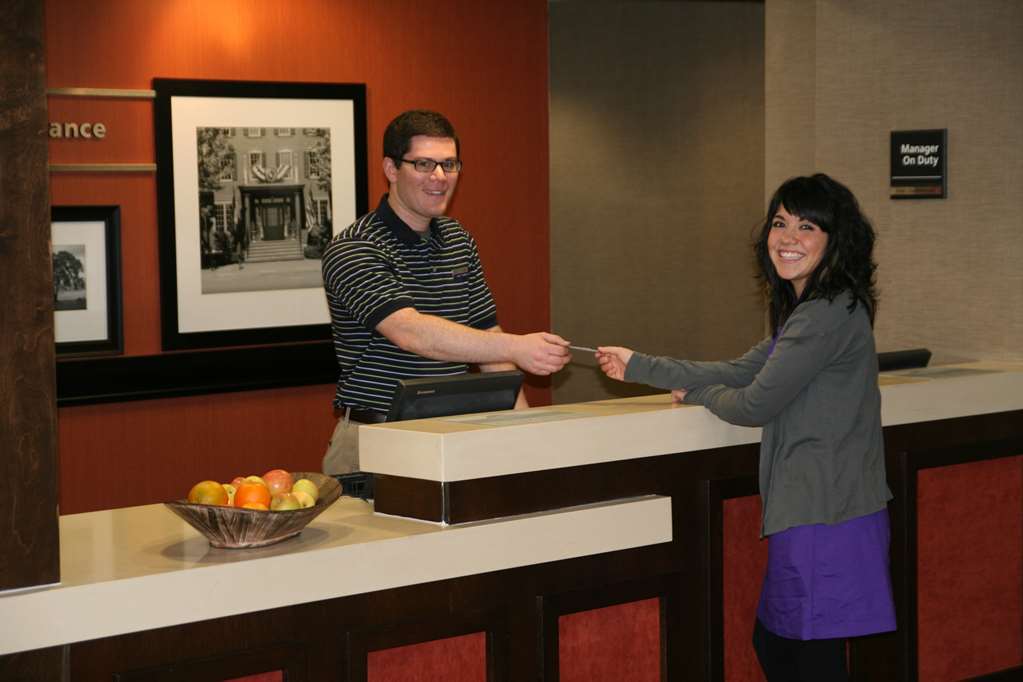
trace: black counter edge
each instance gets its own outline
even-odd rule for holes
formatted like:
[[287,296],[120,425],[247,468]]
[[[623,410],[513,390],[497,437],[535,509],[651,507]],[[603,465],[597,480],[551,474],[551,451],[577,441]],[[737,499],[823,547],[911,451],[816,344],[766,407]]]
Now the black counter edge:
[[157,355],[137,356],[111,356],[67,359],[57,362],[57,407],[180,397],[334,383],[338,372],[332,344],[328,341],[300,344],[165,353]]

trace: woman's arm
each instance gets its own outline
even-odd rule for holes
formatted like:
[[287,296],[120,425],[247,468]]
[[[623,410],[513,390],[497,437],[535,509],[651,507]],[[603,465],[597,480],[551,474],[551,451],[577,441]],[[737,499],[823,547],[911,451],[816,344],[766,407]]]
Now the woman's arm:
[[[841,302],[831,304],[823,300],[815,300],[797,308],[789,320],[770,357],[751,383],[742,387],[732,387],[724,385],[707,385],[689,390],[683,401],[688,404],[701,404],[723,420],[742,426],[762,426],[774,418],[830,364],[846,345],[855,342],[856,331],[848,325],[850,314]],[[853,314],[866,314],[861,309]]]
[[717,384],[733,387],[741,387],[750,384],[766,362],[770,348],[771,338],[766,338],[741,357],[730,361],[708,362],[689,361],[666,357],[657,357],[635,352],[627,362],[624,380],[637,383],[642,383],[664,389],[683,389],[690,390],[698,387]]

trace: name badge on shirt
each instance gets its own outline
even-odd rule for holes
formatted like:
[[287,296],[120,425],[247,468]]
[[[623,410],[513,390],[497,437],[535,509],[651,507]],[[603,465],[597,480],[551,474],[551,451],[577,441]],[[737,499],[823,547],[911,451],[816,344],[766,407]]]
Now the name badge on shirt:
[[458,280],[464,279],[468,276],[469,270],[467,266],[463,266],[461,267],[452,269],[452,275],[453,279]]

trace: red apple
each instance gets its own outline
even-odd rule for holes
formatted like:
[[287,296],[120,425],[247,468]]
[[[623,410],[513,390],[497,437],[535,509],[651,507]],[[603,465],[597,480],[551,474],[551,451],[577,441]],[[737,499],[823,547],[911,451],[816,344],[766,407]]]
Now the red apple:
[[282,469],[273,469],[263,474],[262,478],[273,495],[290,492],[294,481],[292,475],[288,472]]

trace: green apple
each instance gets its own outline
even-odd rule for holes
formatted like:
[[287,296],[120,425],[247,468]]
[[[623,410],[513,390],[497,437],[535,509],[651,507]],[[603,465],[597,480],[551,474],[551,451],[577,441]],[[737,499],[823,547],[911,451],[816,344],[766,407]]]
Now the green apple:
[[300,509],[302,506],[299,500],[291,493],[278,493],[271,498],[270,509],[273,511],[286,511]]
[[300,490],[291,493],[299,502],[302,508],[307,508],[312,507],[317,503],[307,492]]
[[292,492],[297,492],[302,491],[309,495],[314,501],[318,500],[319,494],[319,490],[317,485],[309,479],[304,478],[295,482],[292,486]]

